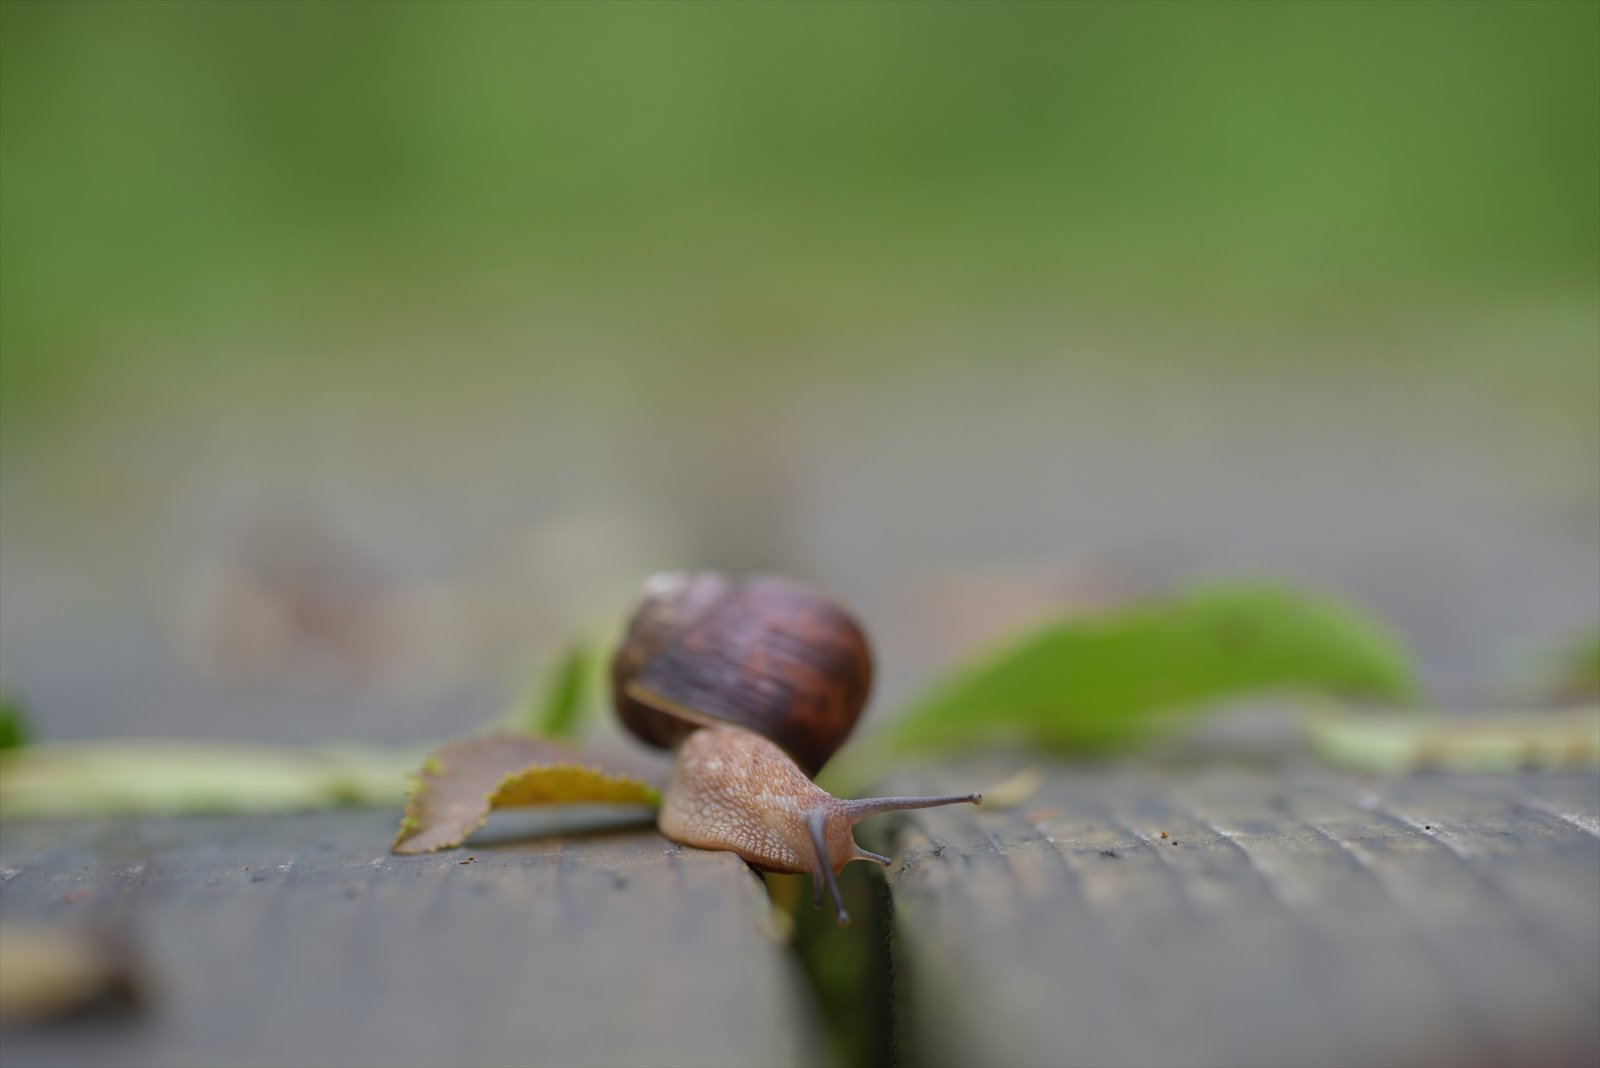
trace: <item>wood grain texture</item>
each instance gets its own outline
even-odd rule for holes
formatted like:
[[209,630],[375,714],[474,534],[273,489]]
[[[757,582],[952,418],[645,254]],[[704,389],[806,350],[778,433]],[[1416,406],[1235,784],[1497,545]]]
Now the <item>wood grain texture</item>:
[[[1592,775],[1370,779],[1309,768],[1281,774],[1245,769],[1161,772],[1055,769],[1038,796],[1011,812],[941,809],[908,814],[898,832],[897,864],[890,871],[899,1036],[906,1063],[1024,1065],[1422,1065],[1595,1064],[1600,1053],[1600,780]],[[895,781],[896,789],[958,789],[996,781],[1001,769],[975,766]]]
[[817,1061],[809,1000],[787,949],[767,934],[768,903],[757,879],[731,855],[679,849],[647,829],[472,847],[435,856],[393,857],[386,848],[398,816],[392,812],[342,811],[271,818],[196,818],[128,823],[8,824],[0,841],[0,905],[5,919],[71,919],[114,926],[130,936],[148,986],[148,1007],[132,1018],[5,1035],[6,1065],[418,1065],[571,1064],[792,1065]]
[[[902,1064],[1093,1065],[1321,1064],[1404,1065],[1594,1064],[1600,1037],[1600,778],[1590,775],[1373,779],[1307,768],[1281,773],[1245,768],[1185,770],[1053,768],[1039,794],[1015,810],[932,809],[908,814],[870,846],[889,849],[897,1045]],[[7,824],[0,838],[0,917],[97,923],[126,935],[137,953],[149,1000],[137,1014],[3,1036],[5,1065],[807,1064],[824,1060],[813,1012],[788,950],[765,934],[767,902],[751,874],[729,855],[674,848],[648,830],[481,844],[439,856],[393,857],[385,849],[394,813],[350,811],[278,817]],[[909,771],[895,789],[985,787],[1013,769],[996,765]]]

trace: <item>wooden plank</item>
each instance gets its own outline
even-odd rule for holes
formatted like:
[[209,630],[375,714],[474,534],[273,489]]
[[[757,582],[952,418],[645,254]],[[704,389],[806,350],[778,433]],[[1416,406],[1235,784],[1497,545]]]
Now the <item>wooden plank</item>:
[[0,905],[5,919],[78,919],[117,926],[131,936],[150,989],[149,1007],[129,1020],[6,1035],[7,1065],[303,1065],[594,1064],[787,1065],[818,1062],[806,993],[786,947],[770,936],[769,905],[757,879],[732,855],[677,849],[650,830],[618,831],[404,858],[386,852],[398,816],[389,812],[343,811],[270,818],[195,818],[146,822],[7,825],[0,846]]
[[[1282,776],[1253,770],[1055,769],[1040,794],[1013,812],[939,808],[906,815],[896,837],[876,842],[898,857],[890,871],[899,1038],[908,1063],[1026,1065],[1328,1064],[1389,1065],[1594,1064],[1600,1050],[1600,780],[1580,774],[1499,778],[1433,775],[1389,782],[1304,768]],[[891,789],[955,790],[1002,777],[992,765],[908,776]]]

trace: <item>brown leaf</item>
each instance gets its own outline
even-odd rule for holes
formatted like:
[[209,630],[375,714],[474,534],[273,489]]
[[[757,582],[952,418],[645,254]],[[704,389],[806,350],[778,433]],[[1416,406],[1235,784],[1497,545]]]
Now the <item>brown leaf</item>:
[[414,787],[392,849],[397,853],[416,854],[457,846],[484,823],[490,811],[497,808],[578,802],[651,805],[659,804],[659,792],[640,778],[602,768],[567,746],[518,734],[501,733],[455,741],[438,750],[426,760]]

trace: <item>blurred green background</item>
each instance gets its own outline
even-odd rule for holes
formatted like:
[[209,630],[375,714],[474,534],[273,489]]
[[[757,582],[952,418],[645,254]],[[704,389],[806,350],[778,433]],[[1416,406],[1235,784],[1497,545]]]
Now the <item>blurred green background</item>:
[[1034,618],[1218,573],[1273,573],[1340,590],[1394,620],[1415,644],[1436,697],[1465,705],[1499,700],[1525,649],[1594,621],[1600,592],[1600,4],[1326,5],[7,4],[0,17],[0,671],[34,708],[45,736],[180,733],[310,740],[336,733],[411,740],[452,734],[519,690],[575,630],[607,631],[646,571],[691,564],[793,571],[857,605],[879,643],[886,699],[910,692],[935,667]]

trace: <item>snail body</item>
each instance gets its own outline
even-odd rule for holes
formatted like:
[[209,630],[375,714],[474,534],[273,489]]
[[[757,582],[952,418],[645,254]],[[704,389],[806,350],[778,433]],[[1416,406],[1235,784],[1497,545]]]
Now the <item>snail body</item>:
[[714,572],[662,574],[651,578],[612,665],[615,703],[625,726],[648,744],[676,749],[673,773],[663,798],[658,827],[667,838],[685,845],[731,851],[762,871],[812,874],[814,903],[827,885],[841,924],[849,923],[834,876],[852,860],[891,861],[856,845],[851,828],[863,818],[878,812],[980,801],[979,794],[844,800],[831,796],[810,780],[849,736],[866,703],[872,675],[870,652],[860,627],[837,603],[799,584],[766,575],[738,582]]

